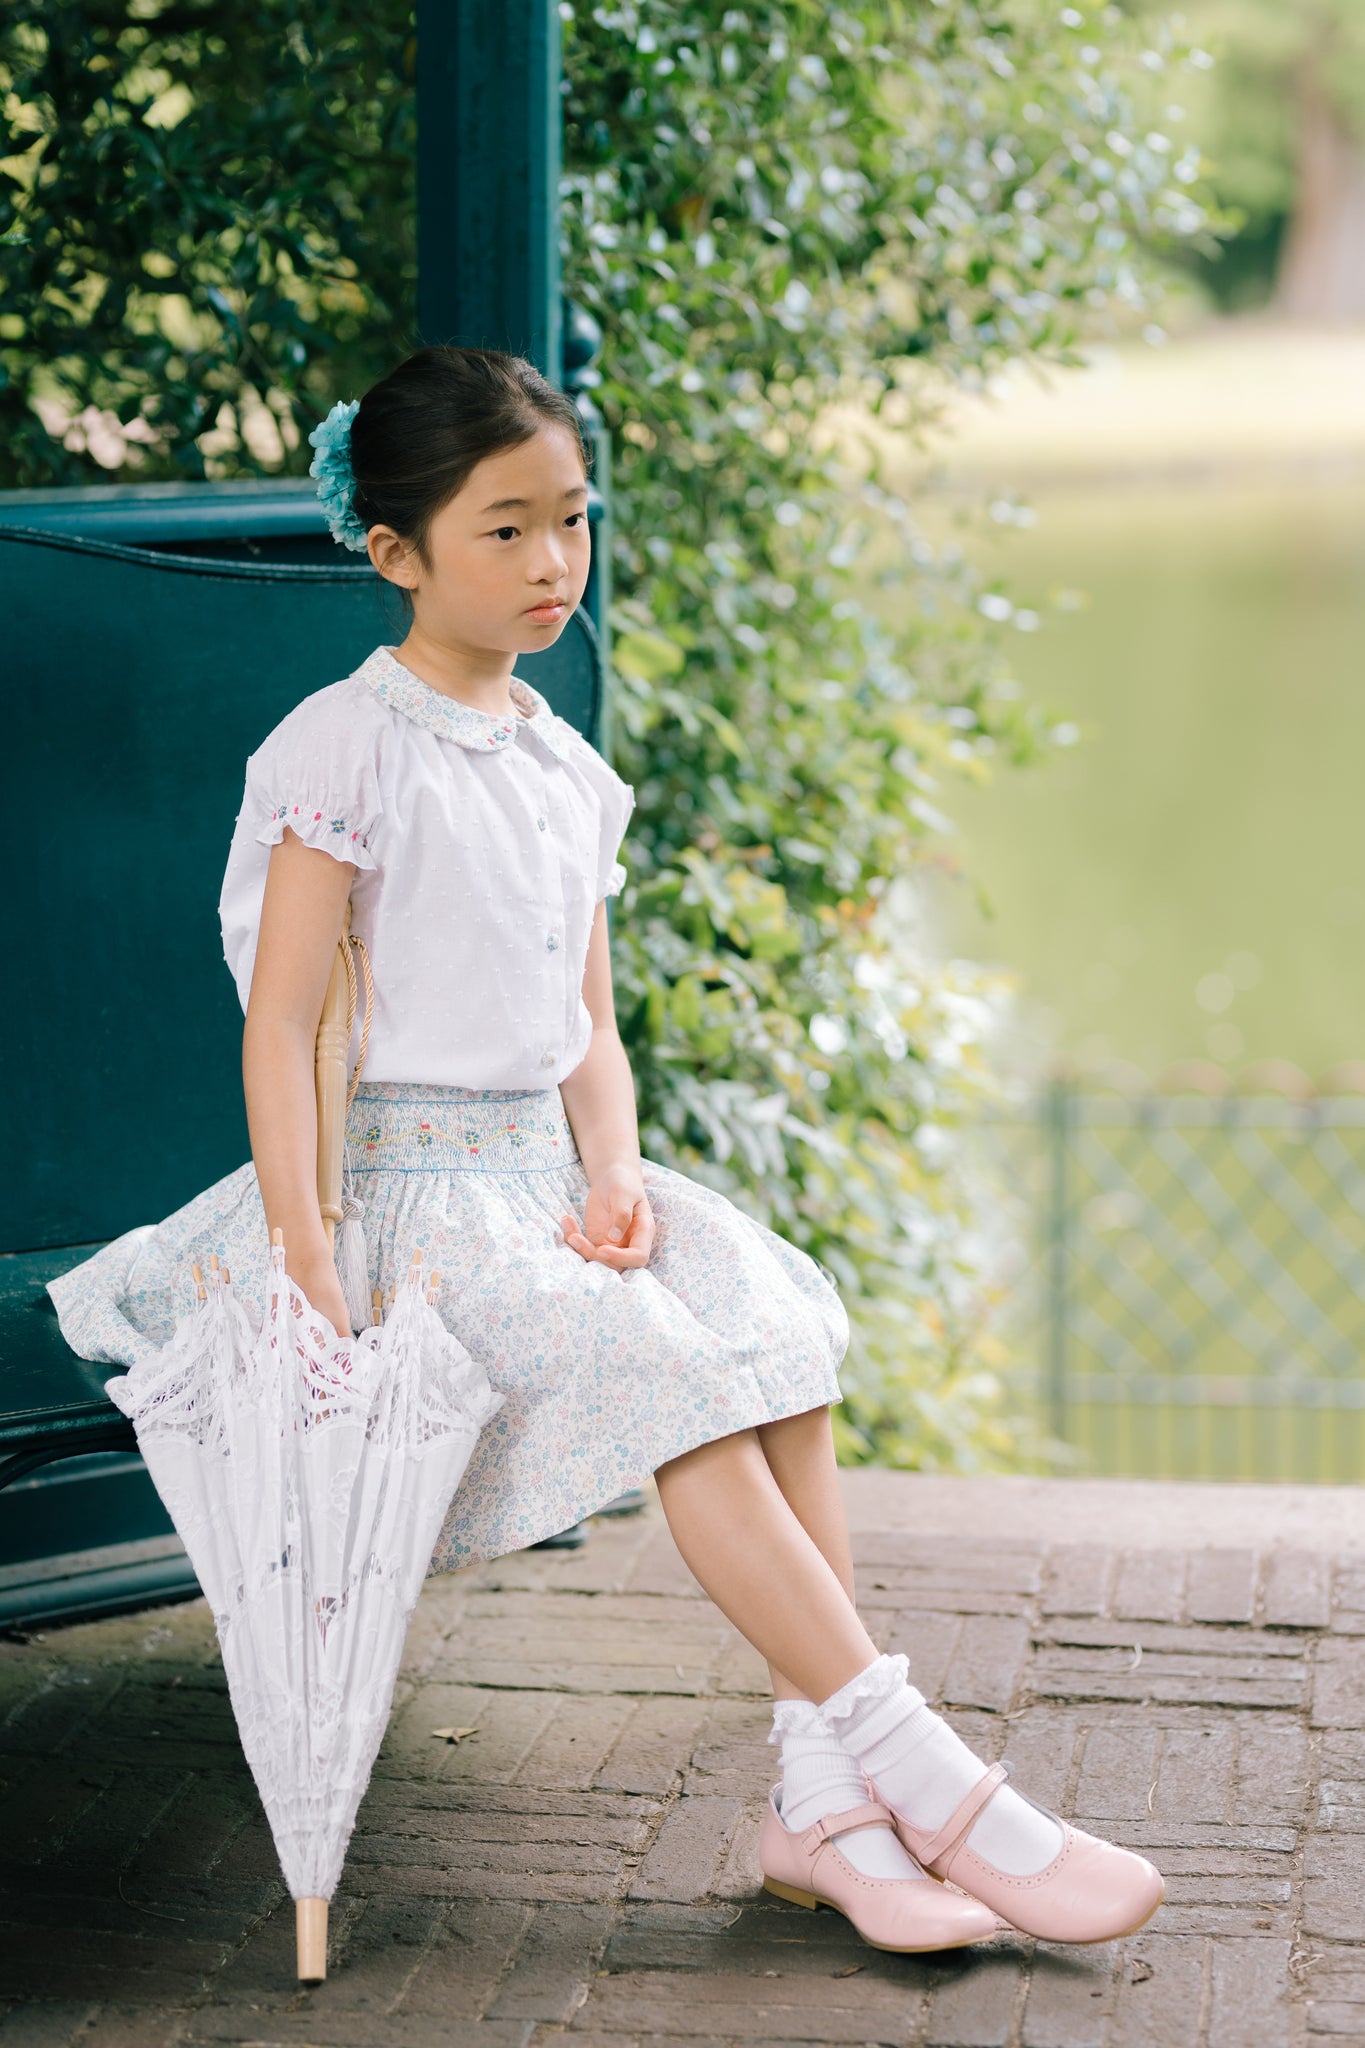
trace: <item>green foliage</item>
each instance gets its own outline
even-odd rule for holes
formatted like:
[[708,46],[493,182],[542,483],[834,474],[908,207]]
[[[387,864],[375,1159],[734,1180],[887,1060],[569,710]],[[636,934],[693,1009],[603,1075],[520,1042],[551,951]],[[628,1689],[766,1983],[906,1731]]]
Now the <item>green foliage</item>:
[[[606,335],[598,397],[615,446],[617,759],[639,793],[615,938],[620,1017],[637,1076],[645,1150],[720,1188],[837,1274],[855,1327],[837,1422],[844,1457],[969,1467],[1022,1455],[990,1340],[952,1132],[991,1085],[986,1048],[999,995],[967,964],[937,962],[913,918],[918,872],[945,859],[939,785],[1047,744],[1043,721],[1021,708],[1005,645],[1017,615],[957,552],[931,549],[889,477],[886,449],[932,413],[935,391],[1024,355],[1066,360],[1088,323],[1141,316],[1146,290],[1134,240],[1200,231],[1193,161],[1138,125],[1124,83],[1144,49],[1116,9],[947,0],[938,5],[650,0],[650,5],[563,6],[566,68],[565,274]],[[299,431],[389,365],[411,308],[411,139],[401,75],[407,16],[391,5],[360,30],[351,13],[249,0],[229,18],[219,7],[18,3],[0,34],[12,85],[10,175],[20,231],[2,330],[13,480],[88,479],[90,457],[43,436],[33,406],[142,420],[138,475],[306,467]],[[97,48],[107,61],[102,99],[71,83],[72,50]],[[195,322],[193,347],[166,331],[170,298]],[[899,596],[890,628],[868,607],[877,583]],[[175,129],[148,122],[179,91]]]
[[0,482],[13,486],[89,483],[107,469],[130,479],[186,479],[307,467],[306,436],[338,392],[362,389],[413,337],[415,114],[410,9],[296,5],[294,0],[171,0],[8,0],[0,18],[0,81],[4,89],[0,162]]

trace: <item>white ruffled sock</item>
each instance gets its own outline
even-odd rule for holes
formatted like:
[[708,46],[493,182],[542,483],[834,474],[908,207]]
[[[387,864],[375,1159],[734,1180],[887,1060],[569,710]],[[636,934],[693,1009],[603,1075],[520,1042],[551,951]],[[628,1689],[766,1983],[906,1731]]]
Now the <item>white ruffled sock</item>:
[[[988,1769],[908,1682],[907,1658],[882,1655],[820,1706],[821,1716],[853,1760],[863,1768],[884,1800],[916,1827],[932,1832],[943,1825]],[[966,1839],[973,1851],[1004,1874],[1030,1876],[1050,1863],[1062,1847],[1063,1834],[1055,1821],[1002,1784],[982,1810]]]
[[[825,1725],[816,1706],[806,1700],[774,1701],[772,1730],[767,1740],[780,1744],[782,1779],[779,1807],[784,1822],[792,1829],[804,1829],[827,1815],[848,1811],[869,1802],[870,1797],[861,1768]],[[831,1838],[843,1856],[861,1873],[876,1878],[924,1880],[924,1873],[888,1827],[858,1829]]]

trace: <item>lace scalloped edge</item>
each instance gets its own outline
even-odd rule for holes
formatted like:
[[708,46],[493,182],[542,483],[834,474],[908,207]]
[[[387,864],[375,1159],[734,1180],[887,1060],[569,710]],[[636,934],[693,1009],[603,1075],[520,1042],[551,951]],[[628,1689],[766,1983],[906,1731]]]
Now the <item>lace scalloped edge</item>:
[[773,1702],[773,1726],[766,1739],[769,1744],[780,1744],[789,1734],[815,1734],[825,1732],[819,1708],[806,1699],[782,1699]]
[[890,1697],[903,1686],[908,1686],[908,1658],[903,1652],[892,1655],[883,1654],[828,1699],[821,1703],[820,1710],[826,1721],[847,1718],[863,1701]]
[[282,804],[273,808],[255,836],[258,844],[272,846],[282,842],[286,825],[307,845],[326,851],[339,861],[354,863],[360,870],[376,870],[379,864],[362,840],[359,829],[348,830],[346,819],[329,813],[326,809],[309,810],[308,805]]

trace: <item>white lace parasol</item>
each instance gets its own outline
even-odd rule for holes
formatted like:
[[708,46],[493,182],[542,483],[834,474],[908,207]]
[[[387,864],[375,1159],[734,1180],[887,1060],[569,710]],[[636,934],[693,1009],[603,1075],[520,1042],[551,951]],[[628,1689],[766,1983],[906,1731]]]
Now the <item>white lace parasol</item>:
[[387,1722],[406,1629],[446,1512],[484,1424],[503,1403],[480,1367],[446,1328],[423,1289],[417,1254],[384,1323],[341,1338],[285,1273],[285,1252],[275,1233],[271,1295],[257,1333],[217,1264],[168,1344],[105,1385],[109,1396],[135,1424],[140,1450],[213,1610],[234,1712],[291,1893],[299,1901],[327,1901],[338,1883],[349,1835]]

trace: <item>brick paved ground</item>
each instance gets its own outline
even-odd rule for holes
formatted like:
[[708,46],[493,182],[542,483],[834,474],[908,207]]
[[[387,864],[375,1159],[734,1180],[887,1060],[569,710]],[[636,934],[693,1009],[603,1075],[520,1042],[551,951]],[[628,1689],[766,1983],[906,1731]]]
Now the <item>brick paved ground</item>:
[[[1168,1904],[1128,1943],[1071,1952],[1016,1939],[935,1962],[871,1951],[835,1913],[808,1914],[768,1899],[757,1886],[754,1835],[773,1764],[760,1666],[684,1572],[658,1513],[596,1528],[584,1554],[526,1554],[429,1585],[415,1621],[396,1710],[333,1908],[332,1977],[308,1994],[292,1985],[292,1915],[240,1752],[203,1603],[0,1644],[0,2048],[158,2048],[171,2043],[316,2044],[316,2048],[631,2048],[631,2044],[895,2044],[910,2048],[1274,2048],[1365,2041],[1365,1493],[1338,1493],[1294,1520],[1245,1490],[954,1481],[847,1474],[863,1608],[881,1646],[909,1651],[917,1680],[985,1756],[1007,1755],[1034,1796],[1153,1856],[1169,1878]],[[475,1728],[456,1746],[432,1731]]]

